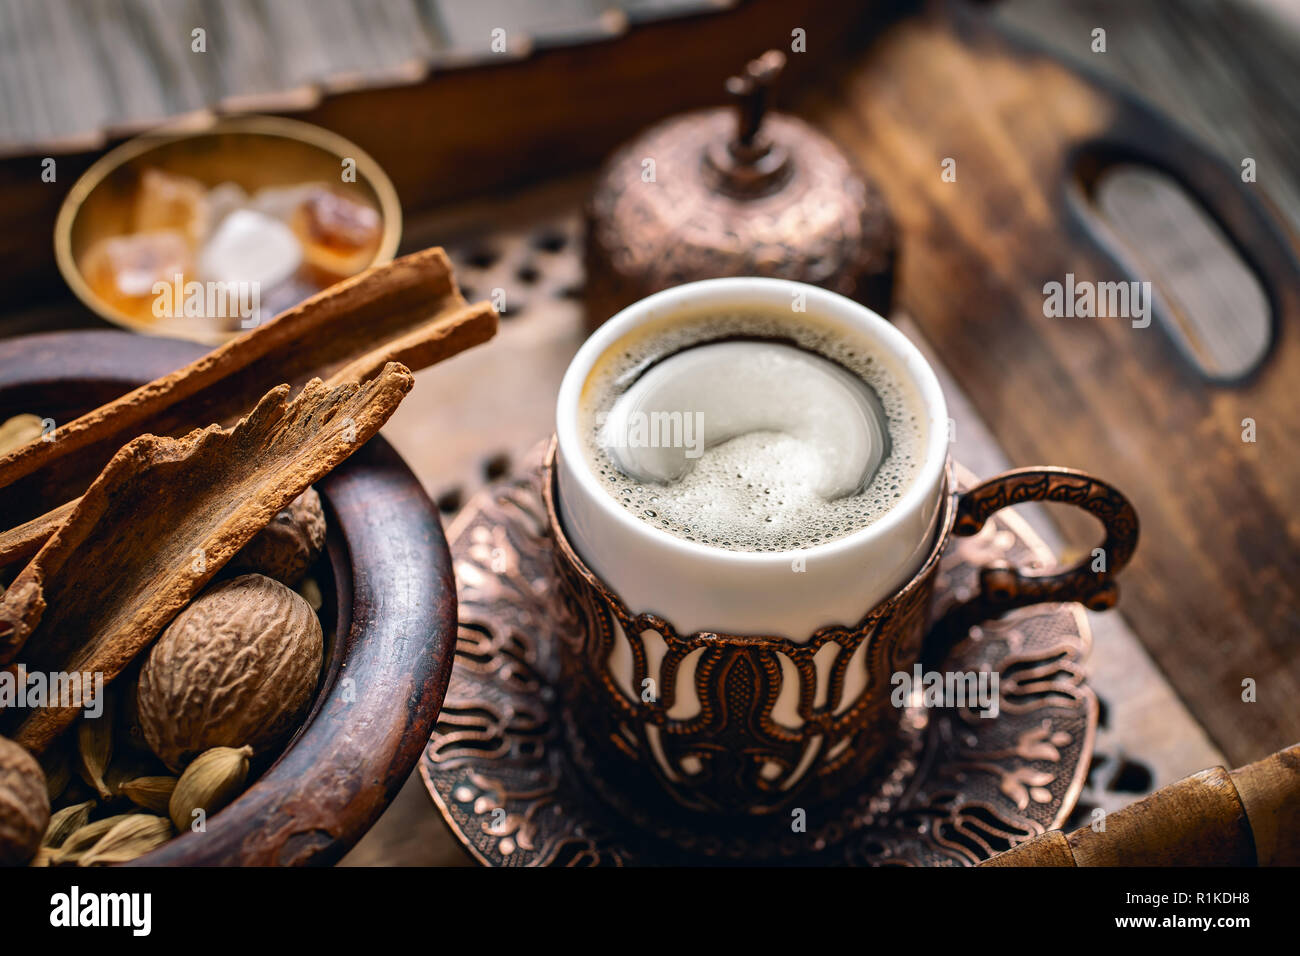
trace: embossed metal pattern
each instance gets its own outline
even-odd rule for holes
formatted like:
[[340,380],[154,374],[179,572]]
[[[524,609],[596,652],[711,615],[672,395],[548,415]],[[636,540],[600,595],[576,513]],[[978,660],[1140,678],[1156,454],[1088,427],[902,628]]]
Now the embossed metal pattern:
[[[986,719],[967,709],[939,710],[909,705],[870,778],[837,801],[802,807],[806,828],[798,829],[791,814],[720,815],[680,809],[595,767],[588,754],[566,744],[558,646],[580,626],[579,609],[558,584],[536,460],[518,477],[489,486],[473,498],[448,530],[459,587],[461,623],[457,657],[445,706],[420,766],[426,785],[453,832],[475,858],[488,865],[607,865],[706,862],[795,862],[888,865],[969,865],[1063,823],[1083,784],[1096,722],[1096,701],[1084,678],[1089,634],[1079,606],[1046,603],[1012,611],[1000,620],[971,628],[943,666],[956,670],[996,669],[1001,675],[1000,716]],[[978,594],[978,568],[999,560],[1030,570],[1049,569],[1053,558],[1015,514],[995,514],[970,538],[951,538],[934,576],[936,614]]]
[[[592,329],[625,306],[659,290],[702,278],[756,275],[804,281],[841,293],[885,314],[890,300],[896,233],[879,191],[867,182],[835,145],[801,119],[769,112],[763,120],[762,133],[787,160],[777,188],[746,194],[722,187],[723,179],[709,174],[711,155],[725,151],[735,132],[736,121],[731,109],[714,109],[690,113],[664,121],[614,153],[605,166],[587,206],[587,325]],[[653,161],[653,181],[648,181],[648,159]]]
[[[852,627],[823,627],[801,644],[775,637],[705,632],[680,635],[670,623],[652,612],[635,614],[590,570],[570,546],[559,519],[551,481],[553,446],[542,471],[542,495],[553,535],[560,599],[571,603],[580,626],[561,634],[564,700],[574,731],[604,774],[621,778],[630,792],[655,794],[662,789],[680,806],[702,812],[764,814],[832,799],[859,781],[883,754],[902,711],[890,702],[889,674],[909,669],[919,657],[940,558],[952,514],[952,497],[945,492],[934,548],[909,583]],[[629,688],[620,687],[609,665],[617,639],[632,657],[633,673]],[[774,711],[789,679],[797,682],[797,720],[778,721]],[[845,689],[849,668],[866,673],[866,686],[850,696]],[[652,634],[659,659],[657,669],[650,666]],[[832,664],[817,667],[831,644]]]

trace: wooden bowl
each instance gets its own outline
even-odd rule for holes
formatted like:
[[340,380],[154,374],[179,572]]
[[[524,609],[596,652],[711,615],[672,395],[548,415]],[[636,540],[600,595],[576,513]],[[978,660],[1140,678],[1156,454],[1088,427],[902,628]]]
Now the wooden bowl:
[[[326,601],[320,613],[327,643],[322,677],[311,712],[291,742],[238,799],[208,820],[206,833],[186,833],[134,862],[139,865],[299,865],[335,863],[367,831],[406,781],[424,750],[447,689],[457,630],[456,598],[449,554],[436,507],[392,447],[378,436],[318,484],[329,528],[326,553],[314,571]],[[62,421],[194,360],[205,350],[190,343],[113,331],[38,334],[0,342],[0,420],[25,411]]]
[[372,158],[349,140],[312,124],[276,117],[251,116],[208,120],[202,127],[160,131],[133,138],[100,158],[73,185],[60,208],[54,231],[56,261],[63,276],[80,301],[104,319],[135,331],[218,344],[238,334],[189,319],[157,319],[145,322],[99,297],[81,271],[84,254],[98,239],[130,233],[133,206],[141,172],[151,167],[197,179],[210,187],[231,180],[251,194],[262,187],[291,185],[310,181],[339,182],[342,160],[355,159],[357,182],[346,184],[380,212],[383,231],[371,266],[392,261],[403,231],[400,205],[392,182]]

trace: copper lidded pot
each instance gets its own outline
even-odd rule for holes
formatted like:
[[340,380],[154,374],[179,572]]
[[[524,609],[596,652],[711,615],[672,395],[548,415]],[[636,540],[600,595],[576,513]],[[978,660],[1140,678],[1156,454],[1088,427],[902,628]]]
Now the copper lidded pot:
[[882,196],[839,147],[800,118],[767,109],[770,89],[785,63],[784,55],[773,49],[725,84],[737,107],[695,111],[665,120],[618,149],[602,169],[586,211],[587,326],[592,330],[621,309],[657,291],[699,279],[739,276],[765,276],[806,282],[845,295],[882,314],[889,314],[896,235]]

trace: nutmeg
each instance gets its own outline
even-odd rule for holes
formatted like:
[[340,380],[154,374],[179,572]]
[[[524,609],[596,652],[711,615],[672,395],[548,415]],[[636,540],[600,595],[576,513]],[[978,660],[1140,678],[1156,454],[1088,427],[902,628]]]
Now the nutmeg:
[[50,808],[44,776],[38,763],[25,749],[13,741],[0,737],[0,866],[24,865],[37,853],[49,822]]
[[209,748],[251,746],[257,755],[279,748],[293,732],[310,703],[319,675],[323,654],[323,635],[319,621],[304,599],[284,585],[263,575],[249,574],[223,582],[198,597],[174,619],[155,644],[139,675],[137,700],[142,731],[151,749],[172,770],[179,773],[191,759]]
[[320,552],[325,540],[326,525],[320,498],[315,489],[310,487],[281,512],[231,560],[230,565],[233,570],[264,574],[290,586],[297,584]]

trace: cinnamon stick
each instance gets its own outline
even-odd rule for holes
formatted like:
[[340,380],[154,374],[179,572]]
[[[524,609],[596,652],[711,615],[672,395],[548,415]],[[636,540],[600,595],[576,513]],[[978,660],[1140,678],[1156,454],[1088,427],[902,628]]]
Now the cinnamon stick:
[[48,538],[63,522],[71,512],[79,499],[74,499],[30,521],[4,532],[0,532],[0,568],[29,559],[36,553]]
[[1300,747],[1299,743],[1232,772],[1218,766],[1189,776],[1105,817],[1105,828],[1082,827],[1068,834],[1052,830],[980,864],[984,866],[1185,866],[1300,865]]
[[364,380],[394,360],[416,370],[494,336],[497,316],[487,302],[469,305],[459,293],[448,258],[441,248],[432,248],[363,272],[334,286],[184,367],[56,428],[53,441],[32,441],[0,459],[0,528],[15,528],[79,496],[119,448],[141,433],[178,437],[199,426],[233,423],[273,387],[286,382],[296,389],[314,377],[327,381]]
[[[202,428],[178,439],[145,435],[128,442],[110,461],[60,527],[14,581],[0,602],[0,665],[20,661],[28,672],[99,673],[110,683],[233,556],[282,509],[376,434],[414,383],[409,369],[392,362],[364,384],[309,382],[291,402],[287,384],[274,387],[235,426]],[[56,702],[24,712],[11,736],[33,752],[41,753],[78,715],[85,700]]]

